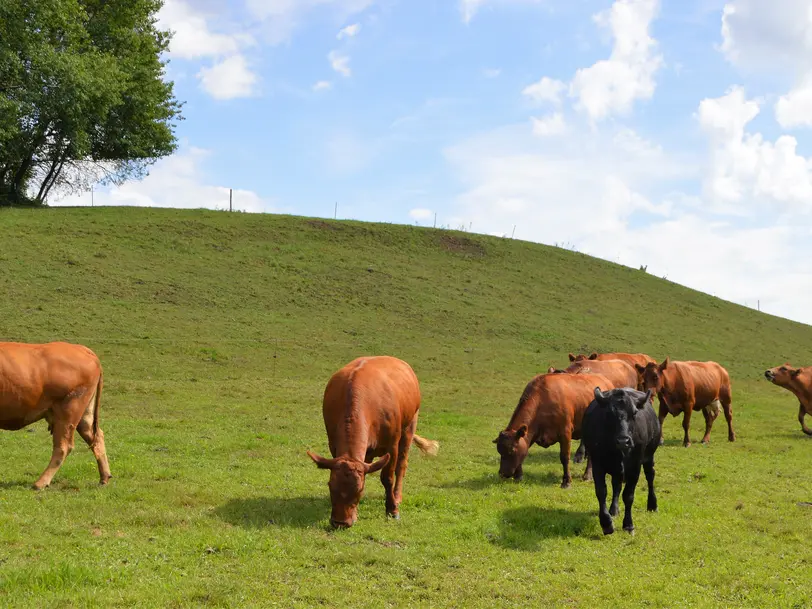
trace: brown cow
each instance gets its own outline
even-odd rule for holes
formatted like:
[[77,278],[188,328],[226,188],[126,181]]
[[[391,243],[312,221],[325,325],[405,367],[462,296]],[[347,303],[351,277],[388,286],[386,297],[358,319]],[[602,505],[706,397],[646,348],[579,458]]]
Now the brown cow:
[[42,419],[46,420],[53,439],[53,448],[50,464],[33,486],[38,491],[48,486],[74,446],[74,430],[80,435],[90,447],[97,461],[101,485],[106,484],[111,477],[105,446],[104,435],[99,425],[99,411],[103,380],[102,367],[96,354],[87,347],[61,342],[42,344],[0,343],[0,430],[18,430]]
[[[677,416],[683,412],[684,447],[690,446],[689,427],[692,412],[702,410],[706,423],[706,428],[702,443],[708,443],[713,422],[718,417],[720,404],[724,410],[729,432],[728,438],[730,442],[736,441],[732,424],[731,387],[729,375],[725,368],[715,362],[679,361],[671,362],[668,356],[662,364],[650,363],[644,367],[638,364],[637,369],[643,378],[644,389],[657,393],[659,400],[659,418],[661,426],[667,415]],[[661,445],[663,440],[661,431]]]
[[574,362],[564,370],[557,369],[553,367],[548,368],[548,373],[558,373],[565,372],[569,373],[586,372],[603,375],[613,384],[613,388],[621,388],[628,387],[636,390],[638,383],[638,372],[633,366],[622,360],[579,360]]
[[812,436],[812,430],[807,427],[804,420],[806,414],[812,415],[812,367],[794,368],[787,363],[781,366],[769,369],[765,373],[765,377],[774,384],[788,390],[798,398],[800,405],[798,419],[805,434]]
[[[520,480],[523,474],[522,465],[531,445],[535,443],[546,448],[558,442],[560,446],[560,461],[563,468],[562,488],[568,488],[571,484],[569,465],[571,441],[580,439],[583,414],[593,399],[595,386],[606,392],[613,387],[612,383],[602,375],[586,373],[568,374],[548,374],[537,375],[527,385],[515,409],[508,425],[493,442],[497,444],[497,450],[501,456],[499,473],[501,477]],[[591,462],[588,455],[584,480],[591,480]]]
[[[638,365],[645,367],[649,363],[657,363],[654,359],[647,355],[642,353],[635,354],[618,352],[612,353],[605,353],[601,354],[594,352],[588,356],[581,354],[577,355],[569,354],[569,358],[571,362],[576,362],[585,360],[596,361],[602,361],[618,359],[627,363],[634,368]],[[636,389],[643,390],[642,376],[638,375]]]
[[[333,527],[351,527],[357,519],[357,508],[364,491],[365,475],[381,470],[381,479],[386,495],[385,503],[387,515],[397,519],[402,498],[402,486],[407,467],[409,449],[413,441],[423,453],[437,454],[439,443],[422,438],[415,433],[421,400],[418,380],[411,366],[402,360],[388,356],[359,357],[336,372],[329,380],[323,396],[323,417],[332,459],[327,459],[309,451],[307,453],[319,468],[331,470],[329,485],[332,506],[331,523]],[[382,457],[373,463],[375,457]]]

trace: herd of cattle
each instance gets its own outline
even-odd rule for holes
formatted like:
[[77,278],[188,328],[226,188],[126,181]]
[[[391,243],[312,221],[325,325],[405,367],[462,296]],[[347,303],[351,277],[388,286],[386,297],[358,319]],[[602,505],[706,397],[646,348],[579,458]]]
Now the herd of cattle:
[[[571,486],[570,457],[572,440],[582,440],[573,458],[577,464],[587,458],[584,480],[593,479],[599,506],[599,520],[605,535],[614,532],[612,517],[618,515],[618,501],[623,483],[624,530],[634,531],[631,510],[641,467],[648,483],[648,511],[658,509],[654,486],[654,455],[662,440],[662,425],[667,415],[683,414],[684,446],[690,446],[689,426],[693,411],[702,411],[706,425],[702,442],[708,442],[713,423],[723,409],[728,427],[728,440],[734,442],[730,378],[725,368],[714,362],[655,360],[645,354],[597,353],[569,357],[571,364],[565,369],[552,368],[532,379],[525,388],[509,422],[494,441],[500,457],[499,476],[521,480],[523,462],[534,443],[546,448],[559,442],[564,488]],[[332,459],[306,451],[319,468],[330,470],[331,525],[345,528],[354,525],[367,474],[380,471],[387,515],[398,519],[411,443],[427,454],[437,454],[438,443],[416,435],[421,394],[417,377],[409,364],[392,356],[359,357],[338,370],[328,381],[323,398],[323,417]],[[97,354],[85,346],[61,342],[34,344],[0,342],[0,430],[18,430],[45,418],[54,441],[50,463],[34,485],[37,490],[47,487],[73,448],[76,430],[96,457],[102,486],[112,478],[98,417],[104,376]],[[767,380],[792,392],[800,401],[799,420],[804,434],[812,435],[803,418],[812,412],[812,367],[794,368],[787,364],[765,371]],[[605,475],[611,475],[612,501],[607,511]],[[653,409],[653,395],[659,399],[659,417]]]

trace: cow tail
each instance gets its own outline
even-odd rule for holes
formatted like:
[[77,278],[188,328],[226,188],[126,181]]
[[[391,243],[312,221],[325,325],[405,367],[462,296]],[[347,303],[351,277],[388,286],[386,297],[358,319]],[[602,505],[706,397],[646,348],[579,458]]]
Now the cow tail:
[[103,387],[103,370],[100,365],[100,373],[95,394],[94,411],[93,423],[92,427],[93,431],[93,439],[95,442],[99,429],[99,415],[101,395]]
[[414,433],[412,441],[424,454],[436,456],[439,450],[439,442],[431,440],[426,439]]

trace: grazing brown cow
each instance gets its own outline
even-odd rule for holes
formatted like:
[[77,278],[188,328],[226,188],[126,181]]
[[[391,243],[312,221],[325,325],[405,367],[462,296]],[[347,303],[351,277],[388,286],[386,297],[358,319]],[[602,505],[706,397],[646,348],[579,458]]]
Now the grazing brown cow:
[[[644,389],[657,393],[659,400],[659,418],[661,426],[667,415],[677,416],[683,412],[684,447],[690,446],[689,427],[692,412],[702,410],[706,423],[706,428],[702,443],[708,443],[713,422],[718,417],[720,405],[724,410],[729,432],[728,438],[730,442],[736,441],[732,424],[731,387],[729,375],[725,368],[715,362],[679,361],[672,362],[668,356],[662,364],[650,363],[644,367],[638,364],[637,369],[643,378]],[[661,431],[661,445],[663,440]]]
[[[649,363],[657,363],[654,359],[647,355],[642,353],[635,354],[618,352],[612,353],[606,353],[600,354],[593,352],[588,356],[581,354],[577,355],[569,354],[569,358],[571,362],[576,362],[585,360],[594,361],[619,360],[624,361],[634,368],[638,365],[645,367]],[[642,390],[643,386],[642,379],[638,374],[636,389]]]
[[[415,433],[421,400],[418,380],[411,366],[402,360],[388,356],[358,357],[336,372],[330,379],[325,389],[323,401],[323,417],[332,459],[327,459],[311,452],[306,451],[319,468],[331,470],[329,485],[332,506],[331,523],[333,527],[351,527],[357,519],[357,508],[364,491],[365,475],[381,470],[381,479],[386,495],[385,503],[387,515],[397,519],[402,498],[402,486],[407,467],[409,449],[413,441],[423,453],[437,454],[439,443],[422,438]],[[373,463],[375,457],[382,457]]]
[[774,384],[791,392],[798,398],[800,404],[798,416],[803,432],[807,435],[812,436],[812,430],[807,427],[804,420],[806,414],[812,415],[812,367],[794,368],[787,363],[781,366],[772,368],[765,372],[765,377]]
[[[537,375],[528,383],[506,428],[493,440],[501,457],[499,473],[501,477],[520,480],[523,474],[522,465],[531,445],[535,443],[546,448],[558,442],[560,446],[560,461],[563,468],[562,488],[567,488],[572,484],[569,466],[571,440],[581,438],[581,425],[584,412],[594,398],[595,386],[606,392],[614,386],[605,376],[590,373],[562,374],[547,374]],[[588,455],[584,480],[591,480],[591,462]]]
[[106,484],[111,477],[105,446],[104,435],[99,425],[99,410],[103,381],[102,367],[96,354],[85,346],[58,342],[43,344],[0,343],[0,430],[18,430],[42,419],[46,420],[53,439],[53,449],[50,464],[33,486],[37,491],[47,487],[74,446],[74,432],[78,431],[80,435],[90,447],[97,461],[101,484]]
[[548,373],[560,373],[564,372],[568,373],[589,372],[601,375],[605,377],[613,384],[613,388],[629,388],[636,389],[638,385],[638,372],[633,366],[622,360],[580,360],[574,362],[564,370],[557,369],[553,367],[548,368]]

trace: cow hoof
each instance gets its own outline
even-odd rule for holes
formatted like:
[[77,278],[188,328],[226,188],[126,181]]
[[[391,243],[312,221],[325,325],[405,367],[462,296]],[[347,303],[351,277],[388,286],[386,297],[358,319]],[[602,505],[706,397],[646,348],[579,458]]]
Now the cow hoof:
[[31,488],[35,491],[41,491],[48,487],[46,486],[48,485],[40,485],[35,483]]
[[602,527],[604,536],[605,535],[610,535],[614,533],[614,529],[613,525],[609,525],[608,527]]
[[588,482],[593,480],[593,479],[592,475],[587,475],[585,474],[582,478],[583,481]]
[[731,434],[733,435],[729,435],[729,442],[734,442],[735,440],[735,434]]
[[619,515],[619,508],[617,507],[612,507],[609,512],[610,516],[615,517]]
[[573,462],[577,464],[580,464],[584,459],[583,455],[580,455],[576,453],[573,457]]
[[633,525],[631,526],[624,526],[623,529],[630,535],[634,535],[635,533],[635,529]]
[[647,506],[647,511],[652,512],[658,512],[658,508],[656,504],[652,506],[651,505]]
[[562,481],[561,488],[563,489],[567,489],[571,487],[571,482],[567,481],[563,482]]
[[683,447],[686,448],[690,447],[691,446],[691,442],[683,442]]

